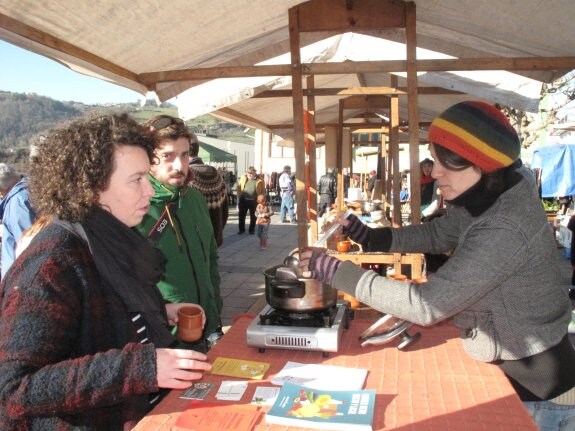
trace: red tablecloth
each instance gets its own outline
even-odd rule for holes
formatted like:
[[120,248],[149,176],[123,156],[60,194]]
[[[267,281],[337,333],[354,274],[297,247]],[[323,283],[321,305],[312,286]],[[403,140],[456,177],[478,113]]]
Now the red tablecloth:
[[[305,363],[320,363],[369,369],[365,388],[377,390],[374,430],[471,431],[477,430],[486,431],[538,431],[535,425],[504,375],[496,366],[475,361],[466,355],[460,343],[456,329],[449,324],[443,324],[430,328],[411,327],[410,332],[421,332],[422,338],[407,351],[400,351],[396,348],[397,342],[379,346],[360,347],[358,337],[374,321],[361,319],[351,320],[349,329],[344,332],[338,353],[332,353],[325,359],[320,352],[268,349],[263,353],[246,345],[246,330],[251,318],[244,317],[237,320],[225,336],[209,353],[211,361],[220,356],[270,362],[271,366],[264,380],[251,381],[240,403],[247,405],[251,400],[257,385],[271,386],[270,380],[289,361]],[[190,401],[178,398],[182,391],[173,391],[136,426],[135,431],[168,431]],[[203,380],[216,383],[206,400],[216,401],[214,396],[221,381],[228,378],[207,374]],[[267,425],[263,416],[255,431],[287,430],[287,427]]]

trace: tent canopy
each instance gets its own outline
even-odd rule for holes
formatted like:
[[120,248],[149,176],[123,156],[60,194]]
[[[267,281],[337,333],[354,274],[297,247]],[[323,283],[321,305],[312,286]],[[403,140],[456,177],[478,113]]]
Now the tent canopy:
[[201,141],[199,141],[199,155],[205,163],[236,163],[237,159],[236,155],[229,153],[216,147]]
[[[288,9],[307,3],[301,0],[173,0],[167,5],[163,2],[139,2],[129,5],[119,0],[101,0],[97,2],[71,2],[67,0],[45,0],[39,8],[36,0],[3,0],[0,4],[0,38],[21,47],[51,58],[77,71],[116,83],[144,94],[154,90],[160,100],[169,100],[185,90],[217,77],[259,76],[249,67],[289,51]],[[495,63],[492,69],[515,68],[517,72],[543,82],[550,82],[574,68],[575,40],[575,6],[571,0],[542,1],[538,0],[416,0],[416,38],[418,47],[442,53],[460,60],[472,60],[467,66],[456,63],[458,70],[486,69],[487,59],[554,57],[559,59],[542,68],[540,63]],[[364,3],[375,11],[401,4],[402,0],[312,0],[325,5],[332,11],[337,8],[353,8],[356,3]],[[404,30],[388,28],[369,32],[373,36],[396,42],[404,42]],[[333,35],[320,32],[302,34],[301,47]],[[289,61],[282,70],[289,76]],[[330,17],[313,17],[318,20]]]
[[571,196],[575,195],[575,144],[554,144],[541,147],[534,151],[531,168],[536,169],[540,169],[541,193],[542,197],[550,197]]
[[[428,122],[449,105],[472,97],[525,110],[536,110],[534,82],[516,77],[520,75],[542,83],[548,83],[575,68],[575,25],[575,5],[572,0],[541,1],[537,0],[413,0],[272,0],[172,0],[167,7],[163,2],[138,2],[128,7],[121,0],[101,0],[97,2],[71,2],[67,0],[45,0],[39,8],[36,0],[1,0],[0,5],[0,39],[53,59],[79,72],[106,80],[142,93],[154,92],[159,101],[171,99],[190,89],[217,79],[247,78],[264,80],[235,87],[229,92],[215,92],[203,98],[193,94],[182,98],[182,116],[188,118],[199,113],[210,112],[223,119],[272,132],[289,141],[293,134],[293,107],[290,100],[291,74],[289,14],[295,11],[303,17],[313,4],[327,13],[307,16],[310,21],[330,23],[337,14],[339,24],[327,30],[300,33],[300,41],[305,77],[314,76],[316,90],[389,87],[397,76],[399,87],[407,88],[403,73],[407,68],[407,62],[387,48],[391,43],[402,44],[406,41],[406,29],[391,25],[385,28],[377,26],[354,33],[354,19],[340,19],[360,8],[375,12],[398,10],[400,5],[414,5],[419,94],[417,108],[420,122]],[[338,94],[315,98],[317,125],[334,124],[338,118],[338,104],[345,94]],[[378,107],[367,109],[345,109],[343,121],[361,117],[365,122],[382,123],[368,117],[387,114]],[[386,43],[386,49],[375,46],[368,50],[357,50],[357,41],[369,37]],[[399,108],[401,121],[408,117],[408,105],[402,95]],[[287,97],[268,97],[269,89],[286,91]],[[328,39],[317,52],[305,49]],[[507,71],[507,78],[492,74],[502,70]],[[269,61],[284,55],[280,64]],[[369,67],[365,63],[377,63],[377,67]]]
[[[236,78],[217,79],[189,89],[178,96],[179,113],[182,118],[189,119],[208,113],[227,121],[243,124],[272,132],[289,141],[293,136],[293,105],[290,97],[291,77],[268,77]],[[461,71],[457,72],[429,72],[418,75],[420,122],[430,122],[440,112],[455,103],[471,99],[479,99],[511,106],[524,111],[537,112],[541,90],[541,82],[513,73],[502,71]],[[406,60],[406,45],[376,37],[353,33],[346,33],[328,38],[302,48],[302,61],[309,64],[325,62]],[[403,73],[367,73],[363,74],[320,75],[314,78],[314,87],[324,89],[329,88],[342,90],[327,97],[315,97],[315,120],[319,128],[323,125],[336,124],[339,119],[339,105],[341,100],[351,98],[344,89],[365,87],[374,88],[392,86],[392,76],[396,77],[400,88],[406,88],[407,83]],[[386,101],[380,97],[380,102],[367,109],[363,107],[344,111],[344,118],[348,124],[361,123],[372,123],[375,127],[388,117]],[[417,48],[417,58],[452,58],[443,54]],[[290,62],[289,52],[281,56],[269,60],[264,64],[281,64]],[[402,97],[400,101],[400,118],[406,119],[408,115],[407,99]],[[285,97],[272,97],[274,93],[287,95]],[[366,113],[373,114],[371,118],[366,118]]]

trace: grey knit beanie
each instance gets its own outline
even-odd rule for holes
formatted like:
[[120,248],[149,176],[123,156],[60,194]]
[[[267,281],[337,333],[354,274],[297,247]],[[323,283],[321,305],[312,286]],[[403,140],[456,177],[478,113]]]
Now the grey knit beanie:
[[8,165],[4,163],[0,163],[0,190],[7,190],[9,189],[20,180],[20,176],[17,172],[13,166]]

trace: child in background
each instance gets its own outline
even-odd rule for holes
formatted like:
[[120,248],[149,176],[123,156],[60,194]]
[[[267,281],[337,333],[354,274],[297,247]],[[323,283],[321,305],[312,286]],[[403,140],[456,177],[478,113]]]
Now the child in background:
[[261,194],[257,197],[256,217],[257,219],[257,235],[260,240],[260,248],[263,250],[267,249],[268,245],[268,231],[271,219],[271,215],[273,215],[273,210],[268,204],[265,195]]

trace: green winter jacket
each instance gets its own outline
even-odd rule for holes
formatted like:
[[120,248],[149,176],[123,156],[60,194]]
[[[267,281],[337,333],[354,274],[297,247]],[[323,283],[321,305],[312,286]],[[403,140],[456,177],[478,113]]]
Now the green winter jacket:
[[[177,188],[165,184],[148,175],[156,194],[151,200],[150,209],[137,229],[141,234],[149,238],[153,244],[163,252],[167,259],[164,278],[157,284],[165,300],[171,303],[180,303],[184,302],[200,304],[205,311],[207,320],[203,336],[211,335],[221,326],[220,315],[223,305],[223,301],[220,295],[220,276],[218,270],[218,256],[215,238],[206,203],[202,194],[187,186]],[[169,214],[165,213],[169,205]]]

